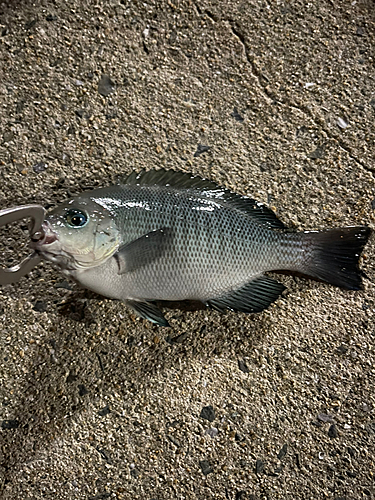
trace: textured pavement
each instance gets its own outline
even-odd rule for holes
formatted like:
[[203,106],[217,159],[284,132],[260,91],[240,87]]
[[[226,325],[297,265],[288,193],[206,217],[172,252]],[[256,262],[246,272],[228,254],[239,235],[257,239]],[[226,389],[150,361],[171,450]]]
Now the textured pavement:
[[[19,283],[0,288],[0,499],[22,499],[261,500],[374,499],[375,425],[374,237],[365,250],[362,266],[367,275],[362,292],[350,292],[300,277],[279,275],[288,292],[264,313],[249,316],[187,307],[164,309],[172,329],[158,328],[136,317],[121,303],[104,299],[67,282],[49,263],[43,263]],[[110,184],[135,169],[161,167],[195,173],[270,205],[286,225],[299,230],[375,223],[374,143],[375,137],[375,3],[370,0],[270,1],[166,1],[88,0],[19,2],[0,2],[0,208],[34,202],[49,207],[82,190]],[[0,231],[2,262],[8,264],[26,253],[27,231],[18,225]]]

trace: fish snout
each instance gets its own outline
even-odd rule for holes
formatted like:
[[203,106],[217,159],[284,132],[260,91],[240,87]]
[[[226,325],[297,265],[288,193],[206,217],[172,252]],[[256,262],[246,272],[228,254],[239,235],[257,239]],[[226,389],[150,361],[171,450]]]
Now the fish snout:
[[34,246],[39,248],[45,245],[51,244],[57,240],[57,235],[52,229],[50,225],[47,221],[44,221],[40,229],[33,234],[32,233],[31,239]]

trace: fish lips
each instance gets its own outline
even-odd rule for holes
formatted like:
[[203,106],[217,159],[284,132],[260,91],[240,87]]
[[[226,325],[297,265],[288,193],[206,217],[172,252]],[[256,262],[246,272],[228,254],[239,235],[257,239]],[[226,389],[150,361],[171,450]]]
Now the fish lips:
[[58,236],[52,228],[48,221],[44,221],[40,230],[31,237],[32,241],[31,246],[42,258],[53,262],[63,268],[71,268],[71,259],[63,252]]
[[44,221],[40,230],[35,233],[31,236],[32,246],[36,251],[40,251],[45,245],[49,245],[57,241],[58,241],[58,236],[53,230],[48,221]]

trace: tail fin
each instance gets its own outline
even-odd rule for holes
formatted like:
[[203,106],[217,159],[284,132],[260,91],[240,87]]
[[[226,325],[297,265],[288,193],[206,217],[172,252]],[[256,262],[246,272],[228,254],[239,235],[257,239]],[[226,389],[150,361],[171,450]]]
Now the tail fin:
[[371,233],[370,227],[360,226],[356,227],[336,228],[318,232],[308,232],[304,233],[306,256],[303,272],[309,275],[328,282],[337,286],[353,290],[360,290],[362,283],[361,272],[359,268],[359,258],[364,247]]

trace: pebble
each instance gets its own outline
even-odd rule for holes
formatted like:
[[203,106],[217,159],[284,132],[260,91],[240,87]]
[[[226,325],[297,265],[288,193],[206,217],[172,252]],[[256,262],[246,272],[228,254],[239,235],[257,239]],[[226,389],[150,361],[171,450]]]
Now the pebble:
[[130,474],[132,477],[137,478],[139,477],[140,473],[138,469],[134,468],[135,469],[131,469]]
[[333,422],[333,417],[327,414],[322,413],[320,414],[319,414],[317,418],[321,421],[326,423],[327,422]]
[[336,438],[338,436],[338,432],[335,424],[332,424],[329,429],[328,432],[328,436],[331,438]]
[[39,300],[37,301],[36,301],[33,307],[33,311],[34,310],[38,312],[45,312],[47,310],[47,306],[45,302]]
[[264,469],[264,462],[261,460],[259,459],[256,461],[255,472],[258,474],[262,473]]
[[109,408],[108,404],[107,406],[106,406],[100,410],[99,409],[98,413],[100,416],[104,416],[108,415],[111,411]]
[[8,132],[4,132],[3,136],[3,140],[6,144],[6,142],[10,142],[14,137],[14,133],[10,131],[6,131]]
[[197,157],[204,153],[209,151],[211,149],[210,146],[202,145],[203,144],[198,144],[198,146],[196,152],[194,153],[194,157]]
[[285,457],[287,453],[288,447],[287,443],[286,442],[280,450],[277,456],[279,460],[281,460]]
[[167,437],[176,447],[180,447],[181,445],[180,441],[173,436],[173,435],[168,434]]
[[244,360],[239,359],[238,362],[238,366],[240,370],[244,373],[249,373],[249,369]]
[[235,439],[235,441],[239,442],[243,442],[245,439],[244,435],[240,433],[236,432],[234,437]]
[[218,434],[218,429],[216,427],[212,427],[208,429],[205,432],[205,434],[210,436],[212,438],[216,437]]
[[107,74],[102,74],[98,86],[98,93],[107,98],[115,89],[114,83]]
[[235,120],[239,122],[243,122],[244,120],[244,119],[239,113],[236,107],[235,107],[232,113],[231,114],[231,115]]
[[[236,493],[235,500],[246,500],[246,491],[242,490],[237,492]],[[255,500],[255,496],[254,499]]]
[[338,118],[337,123],[338,126],[342,129],[346,129],[348,127],[348,123],[346,123],[344,119],[340,118]]
[[212,422],[214,421],[216,416],[213,408],[210,404],[209,406],[203,407],[200,414],[200,417],[209,421]]
[[84,395],[88,394],[89,391],[87,389],[83,384],[80,384],[79,386],[78,384],[79,396],[83,397]]
[[32,166],[35,173],[40,173],[44,172],[47,168],[48,167],[47,163],[43,162],[39,162]]
[[207,475],[213,472],[213,469],[211,465],[208,460],[203,460],[199,462],[199,464],[201,468],[203,474],[206,475]]
[[326,146],[322,145],[320,146],[319,146],[312,152],[308,154],[308,157],[311,159],[320,159],[324,157],[325,151],[325,147]]
[[10,429],[14,429],[18,428],[19,424],[19,421],[17,420],[3,420],[1,424],[2,429],[6,430]]

